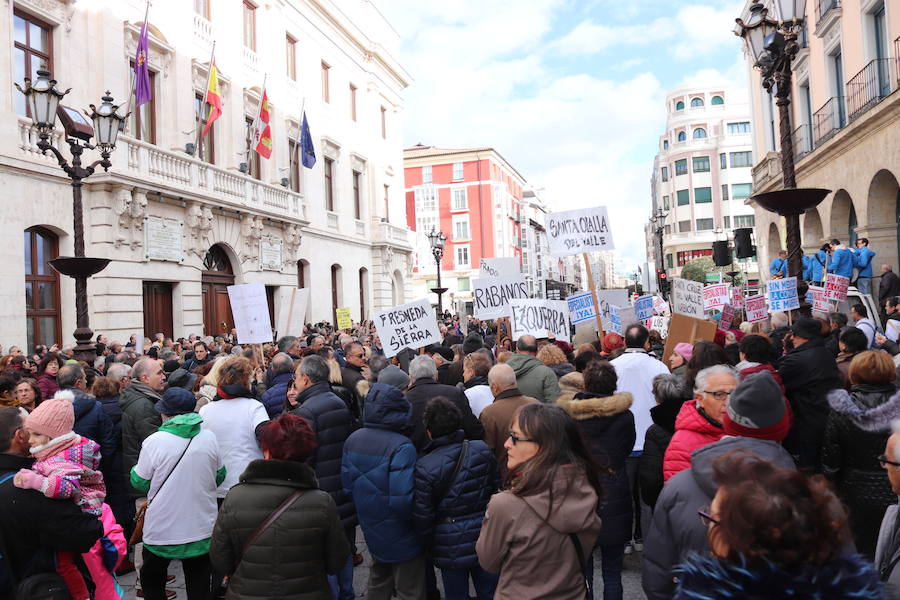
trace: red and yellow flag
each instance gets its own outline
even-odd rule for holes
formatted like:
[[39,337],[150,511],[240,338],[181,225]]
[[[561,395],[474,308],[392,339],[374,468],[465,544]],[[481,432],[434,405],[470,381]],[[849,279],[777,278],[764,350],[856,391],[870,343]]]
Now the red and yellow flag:
[[267,159],[271,157],[273,146],[270,123],[270,104],[264,88],[261,100],[259,115],[256,125],[255,138],[256,143],[255,147],[255,151],[260,155]]
[[205,100],[209,105],[209,112],[201,137],[205,137],[214,122],[222,113],[222,101],[220,91],[218,73],[217,67],[213,58],[210,63],[210,69],[208,85]]

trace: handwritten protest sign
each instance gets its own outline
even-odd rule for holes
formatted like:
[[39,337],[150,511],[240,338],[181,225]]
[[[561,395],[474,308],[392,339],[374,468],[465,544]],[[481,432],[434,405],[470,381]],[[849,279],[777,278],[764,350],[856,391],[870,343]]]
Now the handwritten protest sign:
[[499,257],[497,258],[482,258],[480,262],[480,277],[507,277],[519,275],[521,272],[519,259],[515,257]]
[[799,308],[800,304],[797,291],[797,277],[787,277],[779,279],[769,280],[767,284],[769,308],[769,312],[782,312]]
[[742,308],[744,301],[744,290],[743,286],[739,286],[731,288],[731,299],[730,304],[736,308]]
[[747,321],[751,323],[762,321],[765,321],[768,317],[768,311],[766,303],[766,298],[761,294],[745,298],[745,308]]
[[338,329],[348,329],[352,327],[352,320],[350,316],[350,308],[337,308],[336,311],[337,323]]
[[702,319],[704,315],[703,290],[703,284],[695,281],[678,278],[672,279],[672,290],[673,290],[671,307],[673,312],[677,314],[682,314],[689,317]]
[[827,276],[825,286],[825,300],[841,302],[847,300],[847,292],[850,280],[846,277],[830,273]]
[[441,338],[434,310],[426,298],[395,307],[376,313],[373,318],[377,332],[382,342],[385,356],[391,358],[404,348],[414,349],[426,346],[432,343],[441,343]]
[[610,321],[611,306],[624,306],[628,304],[628,294],[627,290],[621,289],[612,289],[610,290],[599,290],[596,292],[601,320],[604,329],[607,329]]
[[492,277],[475,279],[473,283],[474,316],[479,319],[494,319],[511,316],[511,311],[509,307],[509,301],[516,298],[528,298],[527,286],[523,275],[514,275],[509,277]]
[[641,320],[645,320],[651,318],[653,315],[654,309],[653,304],[654,296],[650,295],[644,295],[635,300],[633,305],[636,319]]
[[724,331],[728,331],[731,327],[735,314],[735,307],[731,305],[726,304],[722,309],[720,318],[717,329]]
[[565,211],[548,214],[545,218],[550,250],[552,256],[561,256],[607,250],[613,250],[614,248],[606,206],[597,206],[589,208]]
[[512,338],[517,339],[524,335],[533,335],[537,337],[547,337],[552,333],[557,340],[566,341],[570,339],[568,312],[568,306],[565,301],[520,299],[515,299],[510,301],[512,312],[511,322],[512,326]]
[[831,311],[833,307],[832,303],[827,300],[825,288],[821,286],[813,286],[809,286],[807,295],[811,302],[813,311],[824,312],[826,313]]
[[279,287],[278,296],[278,317],[276,323],[276,330],[279,337],[286,335],[298,336],[303,330],[308,306],[309,288],[295,288]]
[[255,343],[266,343],[272,341],[272,331],[265,286],[261,281],[245,284],[228,286],[227,290],[239,344]]
[[592,292],[581,292],[577,294],[568,296],[566,300],[568,305],[571,322],[575,325],[595,319],[595,313]]
[[616,333],[622,336],[622,325],[620,315],[620,306],[610,306],[610,323],[607,329],[608,331]]
[[656,314],[661,315],[669,311],[669,304],[662,298],[658,296],[654,296],[653,305],[654,310]]
[[669,322],[669,317],[661,316],[654,316],[651,320],[650,329],[654,330],[660,333],[663,338],[667,337],[668,332]]
[[729,288],[728,284],[721,283],[713,285],[708,285],[703,288],[703,305],[705,310],[721,307],[729,303],[730,299]]

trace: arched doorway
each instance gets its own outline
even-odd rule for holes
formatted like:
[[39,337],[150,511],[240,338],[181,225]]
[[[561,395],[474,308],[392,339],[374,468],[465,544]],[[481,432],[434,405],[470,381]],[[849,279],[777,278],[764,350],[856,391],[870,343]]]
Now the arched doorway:
[[777,258],[778,254],[782,249],[781,237],[776,223],[771,223],[769,227],[768,240],[767,249],[768,247],[768,258],[770,262],[776,258]]
[[236,283],[231,261],[224,247],[220,243],[211,247],[204,257],[203,270],[201,274],[202,290],[204,334],[214,336],[229,333],[234,326],[227,290],[228,286]]
[[880,170],[873,178],[869,187],[867,201],[867,227],[896,223],[897,231],[897,256],[900,256],[900,185],[894,175],[889,170]]
[[405,298],[403,276],[399,270],[395,270],[392,277],[392,294],[393,306],[397,306],[405,303]]
[[805,248],[814,248],[818,249],[821,246],[824,235],[821,219],[817,209],[812,209],[803,216],[803,238],[802,243]]
[[856,234],[855,229],[857,225],[857,221],[856,212],[851,198],[846,190],[840,189],[835,194],[831,204],[830,227],[830,236],[851,247],[854,245]]

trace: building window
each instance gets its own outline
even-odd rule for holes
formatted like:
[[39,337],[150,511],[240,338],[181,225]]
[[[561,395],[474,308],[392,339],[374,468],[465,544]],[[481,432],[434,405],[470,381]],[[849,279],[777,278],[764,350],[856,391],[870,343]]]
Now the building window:
[[710,161],[708,156],[703,156],[699,157],[692,157],[692,167],[694,173],[709,172],[710,170]]
[[668,195],[664,195],[663,198],[663,206],[664,210],[669,210],[670,206],[670,199]]
[[[215,164],[215,127],[211,127],[205,137],[199,137],[199,145],[196,151],[196,156],[201,160],[210,164]],[[194,101],[195,115],[197,131],[201,132],[204,126],[209,113],[209,107],[203,99],[203,94],[196,91]]]
[[735,200],[748,198],[752,192],[752,183],[741,183],[739,184],[732,184],[732,196]]
[[59,251],[58,238],[50,232],[39,228],[32,228],[24,231],[24,258],[27,340],[27,348],[33,348],[37,344],[43,344],[49,347],[60,342],[60,317],[59,274],[50,266],[49,261],[57,257]]
[[712,202],[712,196],[710,187],[699,187],[694,189],[694,200],[695,204],[704,203],[708,203]]
[[243,40],[246,47],[254,51],[256,50],[256,6],[250,2],[245,0],[243,4]]
[[462,162],[453,163],[453,181],[460,181],[464,179],[464,167]]
[[693,260],[700,258],[712,256],[712,249],[699,249],[695,250],[681,251],[677,253],[678,266],[683,266]]
[[247,173],[254,179],[261,180],[261,163],[259,154],[253,149],[255,137],[254,126],[255,119],[245,115],[245,126],[246,132],[245,147],[248,149],[246,153],[247,163],[248,169]]
[[671,225],[667,225],[669,224],[665,225],[665,229],[664,231],[665,235],[670,235],[671,233]]
[[680,131],[677,136],[677,141],[680,142],[685,142],[687,138],[686,136],[686,132],[684,131]]
[[383,106],[380,107],[381,129],[381,137],[386,140],[386,117],[387,109]]
[[457,211],[460,210],[467,210],[467,188],[457,188],[452,190],[452,199],[451,210]]
[[210,10],[211,0],[194,0],[194,12],[210,21],[211,15]]
[[697,128],[693,130],[693,139],[703,139],[707,138],[707,133],[705,129],[703,128]]
[[702,218],[696,220],[696,231],[702,231],[711,230],[714,228],[713,219],[711,218]]
[[691,221],[689,220],[685,220],[683,221],[679,221],[678,226],[679,224],[679,232],[681,233],[690,232],[691,230]]
[[357,87],[352,84],[349,85],[350,93],[350,113],[352,121],[357,121]]
[[288,138],[289,160],[289,189],[295,192],[300,192],[300,173],[299,146],[296,139]]
[[334,212],[334,198],[333,175],[333,160],[326,157],[324,161],[325,197],[325,207],[327,211]]
[[723,105],[724,103],[724,99],[720,96],[716,95],[715,97],[714,95],[711,101],[711,105]]
[[666,257],[666,268],[673,268],[674,265],[673,256],[672,254],[667,254]]
[[[149,71],[150,88],[152,91],[150,100],[136,109],[132,109],[131,115],[129,119],[129,130],[132,136],[138,139],[152,144],[156,143],[155,129],[156,123],[155,117],[156,109],[156,83],[155,78],[157,74],[153,71]],[[133,72],[134,66],[134,61],[130,60],[130,66]]]
[[684,110],[685,106],[683,101],[677,101],[675,105],[675,110],[678,111]]
[[390,213],[389,190],[389,185],[385,184],[383,185],[384,195],[383,199],[384,205],[384,216],[385,220],[389,221]]
[[427,165],[422,167],[422,180],[423,184],[429,184],[433,183],[432,174],[432,165]]
[[748,120],[747,122],[743,122],[727,123],[727,134],[750,134],[750,123]]
[[690,201],[690,191],[686,189],[682,190],[678,190],[676,193],[677,197],[677,205],[682,206],[689,205]]
[[745,167],[752,167],[752,151],[743,151],[741,152],[730,152],[730,165],[732,168]]
[[354,213],[355,219],[360,220],[362,217],[361,185],[361,173],[357,171],[353,171],[352,174],[353,194],[354,202]]
[[722,184],[721,188],[722,194],[722,201],[728,201],[729,199],[728,186],[727,184]]
[[730,216],[724,216],[723,219],[723,227],[727,229],[729,229],[731,220]]
[[454,241],[467,241],[470,239],[469,220],[467,215],[453,216],[453,233]]
[[668,140],[664,140],[663,143],[663,150],[668,150],[669,148],[669,144]]
[[[14,81],[24,86],[24,78],[28,77],[34,80],[37,76],[37,70],[42,69],[52,70],[52,28],[47,24],[25,13],[14,10],[14,40],[13,57]],[[24,95],[15,91],[15,107],[17,114],[30,117],[30,112]]]
[[458,291],[462,292],[466,292],[471,291],[471,285],[469,277],[461,277],[457,279],[457,287]]
[[734,228],[753,228],[755,225],[755,215],[734,215]]
[[437,204],[435,188],[431,186],[416,188],[414,195],[415,199],[415,209],[417,216],[421,213],[429,213],[437,211]]
[[322,94],[322,98],[324,102],[329,103],[330,100],[329,73],[331,66],[327,63],[323,61],[321,63],[321,72]]
[[664,166],[665,167],[661,167],[661,178],[662,182],[667,182],[669,178],[668,175],[668,168]]
[[720,164],[720,169],[727,169],[727,154],[725,153],[721,153],[719,154]]
[[681,159],[675,161],[675,175],[684,175],[688,173],[688,166],[687,159]]
[[470,268],[469,245],[462,245],[460,246],[456,246],[455,251],[455,259],[456,257],[455,265],[457,269],[466,268]]
[[696,97],[691,99],[691,103],[690,104],[692,108],[696,108],[703,107],[704,103],[703,99],[699,97]]
[[290,79],[295,80],[297,79],[296,74],[296,40],[289,35],[286,35],[286,57],[287,75]]

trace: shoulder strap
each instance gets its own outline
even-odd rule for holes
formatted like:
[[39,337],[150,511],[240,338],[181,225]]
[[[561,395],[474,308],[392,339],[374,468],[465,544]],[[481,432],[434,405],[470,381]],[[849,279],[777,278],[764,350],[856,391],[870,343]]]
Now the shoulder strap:
[[185,455],[195,436],[190,438],[188,442],[175,464],[166,476],[162,483],[157,490],[157,491],[153,498],[148,499],[147,505],[148,507],[151,501],[157,497],[160,492],[165,484]]
[[306,490],[298,489],[282,502],[252,533],[244,544],[241,552],[241,556],[236,560],[232,573],[236,571],[248,549],[255,543],[262,533],[272,525],[300,496],[304,494]]
[[469,447],[469,441],[464,439],[454,470],[440,494],[438,500],[437,505],[441,502],[452,487],[453,483],[456,479],[467,456]]
[[586,561],[581,543],[578,537],[575,533],[570,533],[569,536],[575,548],[586,588],[586,593],[585,598],[588,600],[593,600],[593,574],[588,572],[588,566]]

